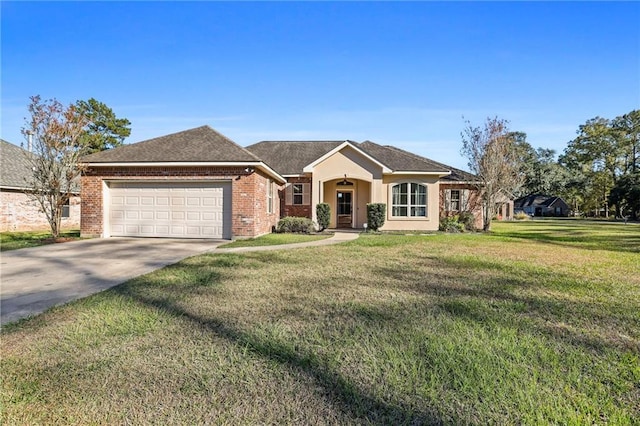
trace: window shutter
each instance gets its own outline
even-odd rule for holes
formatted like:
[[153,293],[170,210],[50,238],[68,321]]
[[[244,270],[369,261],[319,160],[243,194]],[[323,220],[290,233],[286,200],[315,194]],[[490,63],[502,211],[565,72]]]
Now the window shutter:
[[303,205],[309,205],[310,203],[310,193],[309,188],[310,190],[310,184],[308,183],[304,183],[302,184],[303,198]]
[[452,190],[449,189],[445,190],[445,211],[451,211],[451,191]]
[[469,199],[469,189],[465,189],[460,191],[460,198],[461,196],[460,207],[461,211],[468,211],[469,209],[468,201]]
[[293,186],[291,183],[287,183],[285,189],[285,201],[286,205],[292,205],[293,203]]

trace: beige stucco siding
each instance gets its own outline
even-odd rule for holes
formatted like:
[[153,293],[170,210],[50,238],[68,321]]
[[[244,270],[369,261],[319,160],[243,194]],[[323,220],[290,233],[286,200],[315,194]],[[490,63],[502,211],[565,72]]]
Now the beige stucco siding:
[[[408,174],[404,175],[387,175],[382,178],[382,193],[386,199],[383,202],[387,204],[387,215],[385,223],[381,230],[388,231],[400,230],[437,231],[439,224],[439,189],[438,176],[421,175],[417,174],[415,175]],[[396,184],[404,182],[413,183],[418,183],[426,186],[427,190],[427,217],[392,217],[392,206],[391,187]]]
[[329,204],[331,209],[331,220],[329,228],[336,228],[337,210],[337,191],[353,191],[353,197],[354,221],[353,228],[362,228],[367,221],[367,214],[366,205],[370,202],[371,188],[371,183],[364,181],[349,178],[349,181],[353,183],[353,186],[340,186],[337,184],[343,180],[343,178],[323,183],[324,202]]
[[331,205],[332,217],[331,227],[335,226],[335,217],[336,205],[335,196],[337,189],[336,183],[344,179],[346,174],[348,180],[354,182],[354,186],[349,188],[354,189],[354,207],[356,215],[354,227],[361,227],[366,221],[366,204],[372,200],[376,190],[381,190],[382,174],[382,169],[380,165],[370,160],[352,148],[347,146],[324,160],[315,166],[312,173],[312,205],[313,219],[317,221],[315,207],[319,202],[326,202]]

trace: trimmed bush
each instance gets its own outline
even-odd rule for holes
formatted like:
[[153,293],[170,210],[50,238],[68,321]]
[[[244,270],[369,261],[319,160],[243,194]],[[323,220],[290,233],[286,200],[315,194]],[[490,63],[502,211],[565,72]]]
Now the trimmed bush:
[[331,215],[330,206],[328,203],[320,203],[316,205],[316,212],[318,224],[320,228],[320,231],[322,231],[329,227]]
[[440,219],[439,230],[444,232],[453,233],[459,233],[464,231],[465,225],[459,221],[459,217],[457,216],[441,217]]
[[521,211],[514,214],[514,219],[517,220],[529,220],[530,218],[530,216],[526,213],[523,211]]
[[476,230],[475,221],[475,217],[472,212],[466,211],[459,213],[458,219],[458,223],[459,222],[464,225],[464,229],[471,231],[475,231]]
[[279,221],[277,227],[276,232],[281,233],[302,233],[309,234],[315,232],[313,220],[305,217],[285,217]]
[[376,231],[383,226],[385,222],[386,212],[386,204],[382,203],[368,203],[367,206],[367,214],[368,230]]

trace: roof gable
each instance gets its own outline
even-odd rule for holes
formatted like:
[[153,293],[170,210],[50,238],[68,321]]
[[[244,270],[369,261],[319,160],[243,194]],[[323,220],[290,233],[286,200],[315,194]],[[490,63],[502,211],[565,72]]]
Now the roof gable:
[[172,163],[189,162],[208,163],[233,162],[244,163],[261,161],[258,157],[208,126],[202,126],[196,128],[127,145],[89,155],[82,158],[84,163]]
[[313,168],[322,162],[336,153],[339,152],[347,147],[349,147],[353,149],[359,154],[381,167],[383,173],[390,173],[392,170],[382,163],[379,160],[362,150],[357,143],[347,140],[341,144],[325,154],[321,157],[306,165],[303,169],[304,172],[312,172]]

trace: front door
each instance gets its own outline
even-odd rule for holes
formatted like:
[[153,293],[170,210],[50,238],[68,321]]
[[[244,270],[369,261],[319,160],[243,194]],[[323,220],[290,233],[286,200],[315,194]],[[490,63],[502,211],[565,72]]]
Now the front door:
[[337,191],[337,228],[352,228],[352,211],[353,213],[352,204],[352,192],[348,191]]

